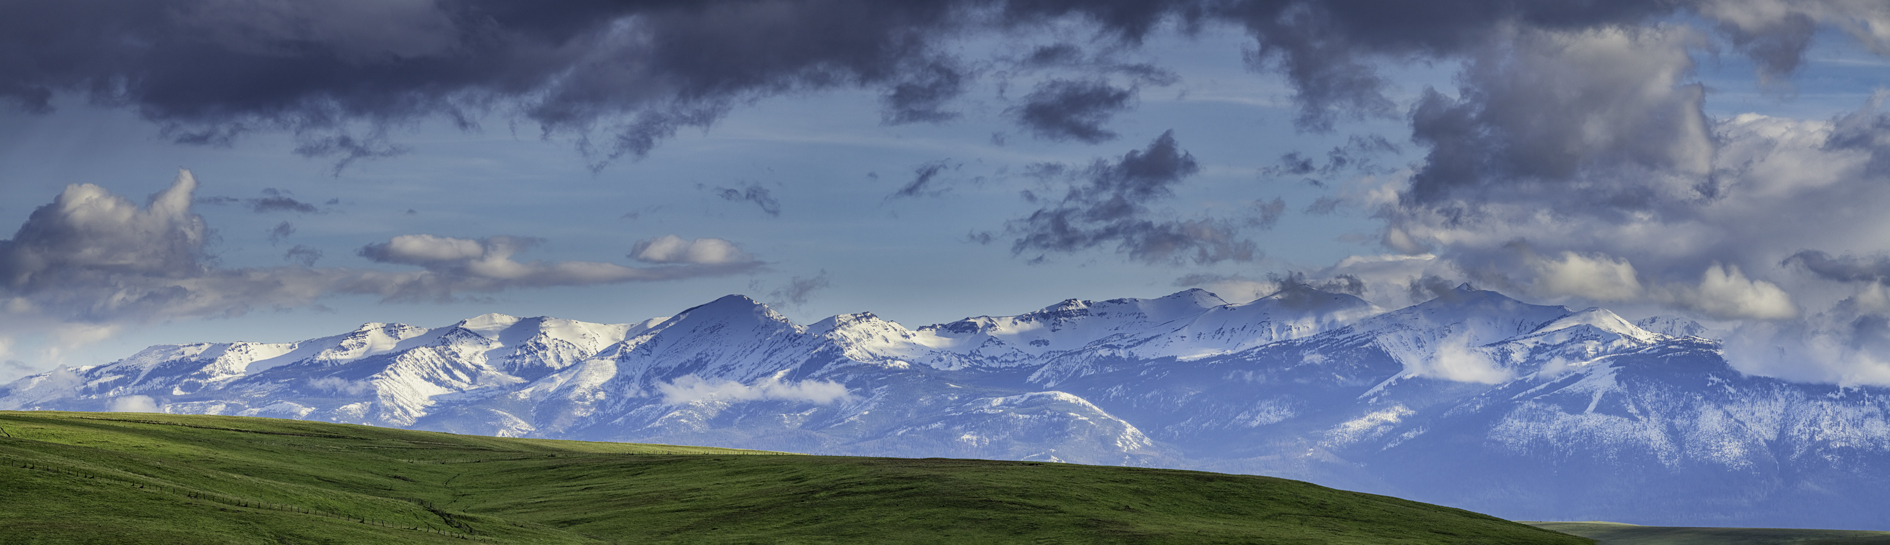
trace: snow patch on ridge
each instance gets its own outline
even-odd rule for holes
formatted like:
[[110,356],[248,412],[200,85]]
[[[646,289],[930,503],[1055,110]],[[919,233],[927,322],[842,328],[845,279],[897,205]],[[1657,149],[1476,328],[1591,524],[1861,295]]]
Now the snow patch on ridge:
[[1342,423],[1325,432],[1325,440],[1320,444],[1327,448],[1337,448],[1380,436],[1391,430],[1406,417],[1416,414],[1413,410],[1399,404],[1381,410],[1369,412],[1359,417]]

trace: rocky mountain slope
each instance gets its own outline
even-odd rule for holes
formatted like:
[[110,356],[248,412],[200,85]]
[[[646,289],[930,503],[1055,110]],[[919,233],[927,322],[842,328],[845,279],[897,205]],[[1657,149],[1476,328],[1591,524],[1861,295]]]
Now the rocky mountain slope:
[[172,413],[257,415],[494,435],[706,445],[830,454],[1011,459],[1174,467],[1268,474],[1458,506],[1513,519],[1610,520],[1652,524],[1890,528],[1880,515],[1890,497],[1890,424],[1883,389],[1801,384],[1742,374],[1729,367],[1705,328],[1681,317],[1655,317],[1633,324],[1606,310],[1533,305],[1465,286],[1430,302],[1387,312],[1352,296],[1296,288],[1236,306],[1198,289],[1155,299],[1069,300],[1020,316],[974,318],[913,329],[861,312],[800,326],[751,299],[732,295],[663,319],[616,325],[488,314],[436,329],[375,322],[345,334],[292,343],[157,345],[111,365],[53,370],[0,387],[0,409],[106,410],[149,407]]

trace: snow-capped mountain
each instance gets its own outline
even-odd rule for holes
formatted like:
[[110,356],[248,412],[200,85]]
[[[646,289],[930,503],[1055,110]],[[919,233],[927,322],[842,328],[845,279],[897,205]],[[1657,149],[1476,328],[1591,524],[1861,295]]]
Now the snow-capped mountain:
[[1598,519],[1657,524],[1890,528],[1881,516],[1890,495],[1890,407],[1884,389],[1802,384],[1740,374],[1725,363],[1713,332],[1683,317],[1656,317],[1632,323],[1605,309],[1532,305],[1465,286],[1432,301],[1397,310],[1379,309],[1355,297],[1297,287],[1240,305],[1194,289],[1155,299],[1069,300],[1019,316],[980,317],[911,329],[864,312],[798,325],[748,297],[728,296],[669,317],[622,325],[488,314],[439,328],[373,323],[341,335],[296,342],[163,345],[107,365],[60,369],[0,386],[0,409],[143,410],[284,417],[508,436],[698,444],[831,454],[970,457],[1175,467],[1269,474],[1459,506],[1515,519]]

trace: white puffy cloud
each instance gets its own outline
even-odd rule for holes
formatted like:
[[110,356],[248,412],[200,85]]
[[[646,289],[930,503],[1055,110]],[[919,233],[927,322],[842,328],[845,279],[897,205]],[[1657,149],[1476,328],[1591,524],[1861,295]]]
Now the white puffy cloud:
[[163,412],[153,398],[143,395],[131,395],[114,398],[110,405],[109,411],[117,412],[159,413]]
[[8,288],[18,291],[70,281],[72,275],[124,274],[189,275],[200,272],[207,227],[201,217],[190,211],[191,197],[198,183],[188,171],[181,171],[170,189],[153,195],[144,207],[93,184],[70,185],[50,204],[37,208],[12,239],[0,242],[0,278],[5,278]]
[[1706,269],[1697,287],[1682,285],[1666,287],[1664,296],[1677,306],[1689,309],[1711,318],[1730,320],[1750,319],[1755,320],[1771,320],[1797,317],[1799,312],[1790,295],[1773,283],[1749,279],[1737,267],[1715,264]]
[[[759,268],[760,263],[735,249],[734,244],[716,238],[672,245],[677,259],[666,261],[681,265],[647,268],[638,268],[608,263],[575,261],[557,262],[519,262],[512,256],[542,242],[538,239],[507,236],[467,239],[431,235],[401,235],[384,242],[365,245],[358,254],[376,262],[422,266],[424,273],[387,274],[359,273],[356,277],[342,279],[338,289],[378,294],[387,299],[400,301],[449,300],[464,292],[492,292],[525,287],[576,286],[641,281],[653,281],[735,273]],[[641,254],[650,251],[640,242]],[[657,241],[676,238],[672,235]]]
[[1460,382],[1468,382],[1486,384],[1498,384],[1514,378],[1511,371],[1503,367],[1488,354],[1472,345],[1473,336],[1466,334],[1442,338],[1435,346],[1435,350],[1423,360],[1406,362],[1405,376],[1431,378]]
[[669,383],[659,384],[657,389],[667,404],[678,405],[709,401],[737,402],[748,401],[789,401],[823,405],[850,400],[855,398],[844,385],[835,382],[810,380],[796,381],[782,381],[772,376],[748,386],[736,381],[717,379],[708,381],[694,374],[678,378]]
[[396,236],[386,243],[371,244],[361,250],[361,254],[375,261],[421,265],[445,262],[466,261],[484,257],[488,251],[488,242],[493,246],[505,248],[507,253],[529,243],[505,239],[496,242],[463,239],[421,234]]
[[[1890,248],[1890,161],[1890,116],[1881,108],[1890,95],[1881,92],[1854,111],[1824,121],[1747,114],[1712,120],[1703,114],[1706,95],[1689,80],[1699,36],[1685,30],[1646,28],[1638,30],[1520,31],[1510,49],[1498,47],[1466,64],[1458,95],[1428,94],[1413,112],[1414,139],[1431,151],[1392,200],[1379,200],[1378,216],[1388,222],[1380,240],[1389,251],[1436,255],[1421,276],[1468,281],[1524,298],[1683,311],[1739,331],[1726,346],[1727,357],[1748,372],[1804,380],[1890,384],[1880,364],[1890,360],[1890,343],[1877,343],[1867,283],[1883,283],[1877,265]],[[1790,39],[1791,33],[1764,29],[1796,15],[1839,26],[1875,49],[1884,43],[1890,8],[1837,1],[1794,3],[1755,1],[1717,3],[1702,15],[1726,23],[1726,32],[1767,32]],[[1410,286],[1415,266],[1394,274],[1355,273],[1382,297],[1399,285]],[[1798,52],[1787,51],[1761,70],[1782,76],[1797,62]],[[1734,45],[1757,57],[1767,45],[1736,40]]]
[[1727,338],[1726,354],[1729,362],[1743,372],[1795,380],[1846,385],[1890,386],[1890,295],[1881,283],[1869,283],[1855,294],[1827,310],[1796,320],[1746,323]]
[[1393,309],[1430,300],[1469,279],[1451,261],[1432,254],[1405,255],[1401,254],[1351,255],[1332,266],[1308,273],[1308,281],[1314,285],[1341,279],[1355,279],[1360,285],[1355,294],[1382,308]]
[[630,257],[642,261],[653,263],[681,263],[711,265],[720,265],[753,262],[754,258],[743,252],[732,242],[717,238],[704,238],[689,240],[672,234],[656,238],[640,241],[633,248]]
[[1625,301],[1642,296],[1642,286],[1632,265],[1625,260],[1601,255],[1586,256],[1570,251],[1565,251],[1553,259],[1538,259],[1534,261],[1536,287],[1543,293],[1553,296],[1575,296],[1597,301]]

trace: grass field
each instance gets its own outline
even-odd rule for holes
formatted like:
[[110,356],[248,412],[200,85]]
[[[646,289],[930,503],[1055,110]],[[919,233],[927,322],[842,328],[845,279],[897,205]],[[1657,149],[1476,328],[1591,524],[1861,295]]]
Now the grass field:
[[1608,522],[1526,522],[1534,526],[1596,539],[1600,545],[1826,545],[1853,544],[1890,544],[1890,532],[1802,529],[1683,527],[1640,526]]
[[260,418],[118,413],[0,412],[0,543],[614,543],[1027,542],[1510,543],[1584,543],[1588,540],[1455,509],[1271,478],[1183,471],[1018,462],[809,456],[709,448],[496,438]]

